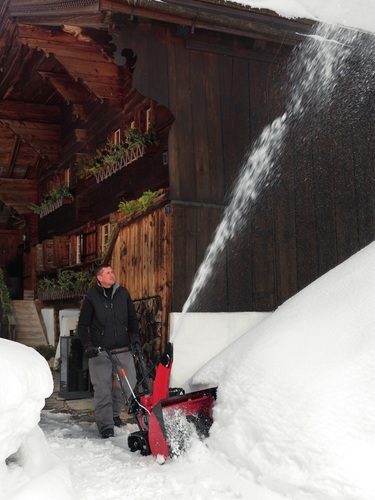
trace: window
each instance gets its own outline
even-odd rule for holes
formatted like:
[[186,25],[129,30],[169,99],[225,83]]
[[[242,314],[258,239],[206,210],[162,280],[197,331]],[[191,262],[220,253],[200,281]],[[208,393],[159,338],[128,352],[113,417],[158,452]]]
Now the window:
[[101,238],[101,249],[103,253],[105,247],[109,240],[111,232],[111,224],[109,223],[102,225]]
[[116,145],[120,145],[121,141],[121,131],[122,130],[118,129],[114,132],[113,137],[113,143]]
[[152,113],[151,108],[148,108],[146,111],[146,131],[147,133],[149,129],[151,124],[152,117]]
[[83,234],[81,234],[77,236],[76,241],[76,263],[82,263],[81,258],[83,251]]
[[64,170],[64,184],[68,187],[70,187],[71,175],[71,173],[70,168]]

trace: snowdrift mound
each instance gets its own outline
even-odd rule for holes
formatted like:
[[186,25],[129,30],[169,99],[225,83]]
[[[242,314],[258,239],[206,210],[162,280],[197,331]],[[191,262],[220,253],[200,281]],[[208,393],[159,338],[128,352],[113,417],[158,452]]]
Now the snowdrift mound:
[[36,350],[8,340],[0,339],[0,412],[0,498],[11,500],[26,500],[55,498],[63,500],[73,498],[69,470],[51,452],[45,437],[38,424],[40,419],[40,413],[45,404],[45,399],[53,392],[53,379],[47,362]]
[[[214,411],[214,424],[211,431],[210,447],[225,453],[232,463],[250,470],[258,482],[274,490],[292,496],[298,490],[298,499],[369,499],[375,496],[375,476],[372,471],[375,460],[375,338],[374,325],[375,277],[375,242],[310,285],[285,303],[266,320],[246,334],[197,372],[192,382],[219,385],[218,398]],[[222,435],[232,436],[233,440],[223,439]],[[301,491],[307,494],[301,497]]]

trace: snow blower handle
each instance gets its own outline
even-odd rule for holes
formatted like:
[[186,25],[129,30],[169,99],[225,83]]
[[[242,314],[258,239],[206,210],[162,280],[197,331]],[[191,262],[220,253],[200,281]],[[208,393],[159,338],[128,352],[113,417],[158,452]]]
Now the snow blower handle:
[[148,393],[151,393],[151,389],[149,379],[149,374],[144,363],[142,351],[139,342],[135,342],[132,347],[133,351],[137,357],[142,377],[142,383]]

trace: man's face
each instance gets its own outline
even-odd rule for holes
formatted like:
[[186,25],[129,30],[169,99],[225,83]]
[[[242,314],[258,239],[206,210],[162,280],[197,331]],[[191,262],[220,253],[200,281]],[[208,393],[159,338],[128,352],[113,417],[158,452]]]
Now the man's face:
[[115,282],[115,277],[113,269],[110,267],[106,267],[102,269],[101,274],[100,273],[97,277],[98,282],[99,281],[103,288],[110,288]]

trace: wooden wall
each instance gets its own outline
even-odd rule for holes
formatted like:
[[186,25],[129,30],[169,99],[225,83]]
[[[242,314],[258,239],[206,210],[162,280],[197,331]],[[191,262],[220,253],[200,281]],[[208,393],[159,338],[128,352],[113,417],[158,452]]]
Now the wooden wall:
[[4,229],[0,231],[0,266],[3,271],[6,272],[6,265],[16,257],[18,247],[21,243],[21,239],[22,233],[18,230],[6,230]]
[[[128,289],[141,317],[142,335],[142,344],[147,341],[149,345],[156,345],[158,350],[161,343],[164,347],[168,333],[172,278],[171,255],[171,242],[172,218],[165,206],[161,206],[150,213],[136,217],[125,218],[119,222],[121,228],[117,237],[110,263],[114,270],[117,282]],[[155,328],[155,308],[161,312]],[[151,335],[146,332],[150,327],[152,331]],[[150,318],[145,320],[148,313]]]
[[20,279],[17,291],[17,298],[23,298],[23,290],[30,290],[34,289],[36,285],[35,274],[33,271],[33,265],[35,261],[35,247],[28,244],[26,249],[23,245],[22,238],[25,229],[13,230],[6,230],[4,229],[0,231],[0,267],[3,271],[6,283],[10,288],[13,286],[10,279],[16,277]]
[[[274,45],[209,33],[181,34],[172,27],[129,23],[123,33],[124,43],[138,56],[133,82],[139,92],[168,107],[175,119],[169,134],[169,169],[170,193],[173,206],[172,255],[173,261],[173,289],[172,310],[180,311],[187,297],[194,277],[218,221],[245,154],[262,129],[281,113],[284,106],[280,86],[290,50],[280,45],[276,51]],[[374,191],[374,115],[371,111],[374,96],[368,93],[365,103],[352,97],[339,101],[320,118],[313,107],[308,111],[305,122],[293,123],[277,167],[277,173],[252,206],[239,236],[229,244],[216,267],[216,275],[209,280],[215,284],[213,292],[209,286],[201,302],[203,310],[272,310],[321,275],[337,265],[374,239],[375,232]],[[345,89],[351,84],[342,80],[340,89]]]

